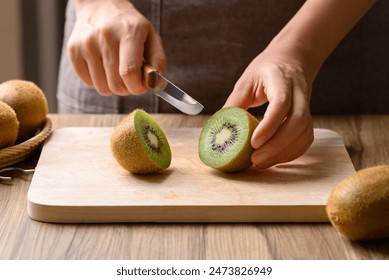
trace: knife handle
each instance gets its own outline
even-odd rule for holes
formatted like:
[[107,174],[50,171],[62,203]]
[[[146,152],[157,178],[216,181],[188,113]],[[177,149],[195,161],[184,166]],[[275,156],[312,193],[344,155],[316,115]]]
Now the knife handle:
[[152,65],[147,64],[143,64],[142,69],[142,75],[143,83],[146,87],[150,89],[154,89],[155,87],[155,75],[156,69],[151,66]]

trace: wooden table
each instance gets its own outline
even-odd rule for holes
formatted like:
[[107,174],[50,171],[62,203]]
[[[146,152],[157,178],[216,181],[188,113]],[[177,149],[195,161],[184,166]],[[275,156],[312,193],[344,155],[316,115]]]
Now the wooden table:
[[[52,224],[33,221],[28,217],[26,209],[26,198],[32,175],[24,175],[15,178],[12,185],[0,184],[0,259],[389,259],[389,239],[364,242],[351,242],[342,236],[328,223],[289,224],[285,223],[251,224]],[[356,170],[381,164],[389,164],[389,115],[364,115],[360,116],[314,116],[314,127],[333,129],[342,136]],[[49,115],[55,128],[74,126],[114,126],[122,116],[118,115]],[[163,127],[202,127],[209,116],[159,115],[154,116]],[[35,166],[39,156],[39,151],[30,159],[17,165],[23,167],[30,168]]]

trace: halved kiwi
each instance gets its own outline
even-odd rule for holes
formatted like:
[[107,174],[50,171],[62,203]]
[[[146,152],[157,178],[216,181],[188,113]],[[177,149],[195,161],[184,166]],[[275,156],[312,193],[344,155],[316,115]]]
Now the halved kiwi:
[[135,174],[144,174],[153,173],[168,168],[171,162],[171,150],[167,139],[163,131],[156,121],[147,113],[140,109],[136,109],[123,119],[115,126],[111,139],[111,150],[114,157],[123,168]]
[[208,166],[226,172],[237,172],[246,169],[252,165],[251,158],[251,154],[253,150],[250,143],[251,136],[255,128],[258,124],[258,120],[247,111],[237,107],[228,107],[220,110],[210,117],[201,132],[199,142],[199,156],[202,162]]

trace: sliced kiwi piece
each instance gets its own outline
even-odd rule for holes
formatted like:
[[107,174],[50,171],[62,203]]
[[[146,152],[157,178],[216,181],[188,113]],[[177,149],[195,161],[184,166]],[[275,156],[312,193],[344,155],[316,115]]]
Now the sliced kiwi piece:
[[171,150],[167,139],[163,131],[156,121],[146,112],[140,109],[136,109],[120,121],[115,127],[111,139],[111,150],[114,157],[123,168],[135,174],[146,174],[153,173],[168,168],[171,162]]
[[210,117],[201,132],[199,142],[199,156],[202,162],[208,166],[226,172],[237,172],[246,169],[252,165],[251,158],[251,154],[253,150],[250,143],[251,136],[255,128],[258,124],[258,120],[247,111],[237,107],[227,107],[218,111]]

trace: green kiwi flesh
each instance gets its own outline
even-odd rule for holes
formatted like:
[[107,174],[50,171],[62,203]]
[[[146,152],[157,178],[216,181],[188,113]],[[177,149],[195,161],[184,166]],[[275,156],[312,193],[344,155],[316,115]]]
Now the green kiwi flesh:
[[236,172],[244,170],[248,168],[252,165],[251,156],[253,149],[250,142],[253,131],[258,124],[258,120],[245,110],[237,107],[226,107],[213,114],[207,122],[201,132],[199,142],[199,157],[204,164],[210,167],[226,172]]
[[162,168],[166,168],[170,166],[171,160],[171,152],[169,144],[167,139],[162,129],[156,121],[148,114],[144,111],[139,110],[136,114],[135,121],[136,132],[142,143],[144,148],[148,153],[150,157],[156,164]]
[[111,149],[112,153],[121,166],[125,169],[135,174],[147,174],[156,172],[168,168],[171,162],[171,151],[170,146],[164,132],[157,122],[147,113],[142,110],[139,109],[135,110],[117,124],[111,137]]

